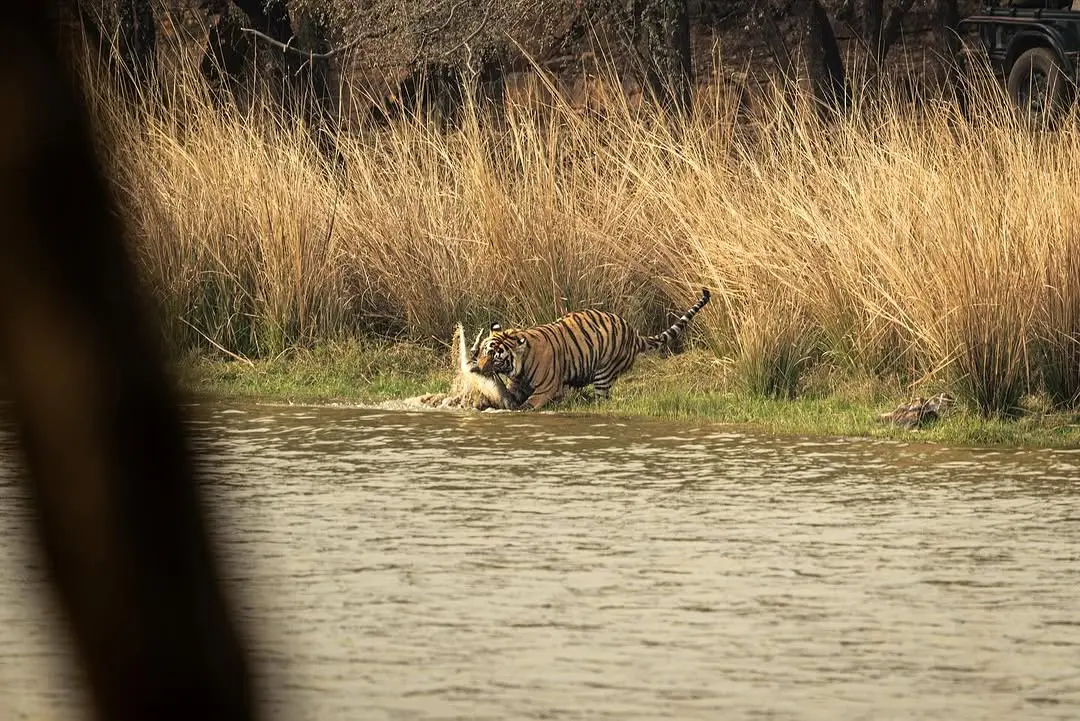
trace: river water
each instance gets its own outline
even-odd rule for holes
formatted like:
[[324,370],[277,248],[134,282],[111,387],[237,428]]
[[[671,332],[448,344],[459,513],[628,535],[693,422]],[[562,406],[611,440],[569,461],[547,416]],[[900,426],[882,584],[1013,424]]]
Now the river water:
[[[197,445],[211,462],[206,494],[242,617],[252,635],[269,719],[1080,719],[1080,454],[1072,452],[959,449],[886,442],[763,437],[710,425],[536,414],[416,412],[209,403],[192,408]],[[0,718],[75,719],[80,687],[63,653],[35,558],[18,539],[26,521],[25,500],[12,480],[14,459],[6,449],[0,468]]]

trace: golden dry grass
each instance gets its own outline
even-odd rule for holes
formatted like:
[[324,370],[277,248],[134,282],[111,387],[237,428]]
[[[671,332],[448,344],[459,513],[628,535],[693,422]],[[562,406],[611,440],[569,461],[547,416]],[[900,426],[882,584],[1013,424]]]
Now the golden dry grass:
[[444,132],[422,121],[403,121],[386,130],[337,138],[345,169],[335,175],[302,128],[261,112],[248,117],[215,107],[192,72],[170,76],[171,111],[124,108],[104,83],[93,83],[90,92],[141,267],[156,295],[169,339],[179,348],[210,348],[209,342],[240,354],[257,356],[362,334],[448,340],[455,322],[525,324],[546,321],[568,310],[597,305],[624,314],[645,331],[656,332],[708,285],[715,300],[695,321],[695,337],[726,358],[757,394],[791,396],[807,370],[819,364],[909,383],[913,390],[945,383],[987,415],[1009,414],[1025,393],[1042,390],[1061,403],[1075,402],[1080,386],[1080,196],[1076,182],[1080,139],[1075,123],[1056,133],[1036,133],[1021,127],[991,83],[982,86],[972,120],[942,102],[915,108],[888,101],[866,105],[832,126],[822,123],[806,97],[767,96],[749,120],[736,121],[737,100],[718,91],[705,96],[693,120],[674,125],[608,95],[602,121],[560,104],[511,103],[500,130],[471,118],[460,131]]

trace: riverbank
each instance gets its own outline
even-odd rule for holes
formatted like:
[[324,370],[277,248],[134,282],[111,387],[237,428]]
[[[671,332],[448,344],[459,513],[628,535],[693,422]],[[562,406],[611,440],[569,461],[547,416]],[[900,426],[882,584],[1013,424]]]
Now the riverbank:
[[[613,416],[642,416],[678,420],[701,420],[778,435],[870,437],[965,446],[1080,448],[1080,415],[1053,411],[1039,398],[1025,398],[1023,415],[1011,420],[985,419],[960,403],[935,425],[921,430],[903,430],[878,421],[876,417],[908,399],[900,385],[823,373],[810,381],[798,398],[791,400],[764,398],[745,389],[725,361],[701,349],[669,357],[643,356],[632,371],[615,385],[611,400],[596,405],[579,398],[565,401],[551,410],[556,413],[589,413]],[[367,405],[448,389],[452,376],[447,352],[409,343],[371,342],[329,345],[310,351],[291,351],[273,359],[252,361],[188,358],[179,365],[178,376],[182,387],[188,394],[310,404],[337,403]]]
[[[497,123],[475,112],[453,130],[417,118],[333,138],[333,163],[308,129],[263,106],[247,112],[217,103],[194,68],[179,68],[163,81],[173,97],[169,114],[147,99],[132,103],[100,81],[87,84],[103,154],[140,272],[154,297],[165,342],[177,354],[229,354],[262,360],[217,366],[200,361],[198,387],[315,400],[337,397],[364,402],[440,389],[448,382],[440,352],[383,347],[383,353],[333,345],[346,339],[407,338],[424,346],[447,340],[454,324],[531,326],[586,307],[615,312],[646,334],[664,329],[708,287],[714,300],[696,317],[685,341],[709,353],[640,369],[642,381],[621,381],[614,401],[589,411],[702,417],[755,424],[778,432],[889,435],[873,418],[911,396],[950,391],[963,411],[920,437],[962,443],[1072,444],[1072,416],[1043,413],[1048,407],[1080,409],[1080,196],[1075,191],[1075,169],[1080,163],[1080,121],[1051,134],[1031,133],[994,83],[973,84],[966,113],[947,102],[907,103],[888,87],[863,96],[844,117],[822,117],[809,94],[764,86],[750,111],[724,86],[702,92],[695,114],[677,121],[619,95],[617,78],[596,88],[604,115],[582,114],[556,98],[508,101]],[[1021,417],[1001,426],[972,418]],[[336,348],[309,353],[290,348]]]

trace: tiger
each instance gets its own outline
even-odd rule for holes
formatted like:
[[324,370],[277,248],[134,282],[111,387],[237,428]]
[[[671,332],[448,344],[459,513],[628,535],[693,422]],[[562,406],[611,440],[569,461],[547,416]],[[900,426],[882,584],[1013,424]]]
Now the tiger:
[[561,399],[569,390],[592,385],[598,400],[608,398],[612,386],[619,376],[630,370],[639,354],[662,347],[678,336],[692,319],[710,301],[710,290],[702,289],[701,298],[668,329],[654,336],[643,337],[623,318],[613,313],[591,309],[571,312],[550,323],[523,329],[504,329],[497,323],[492,324],[490,333],[482,343],[470,371],[486,376],[506,378],[506,404],[512,409],[528,407],[534,410]]

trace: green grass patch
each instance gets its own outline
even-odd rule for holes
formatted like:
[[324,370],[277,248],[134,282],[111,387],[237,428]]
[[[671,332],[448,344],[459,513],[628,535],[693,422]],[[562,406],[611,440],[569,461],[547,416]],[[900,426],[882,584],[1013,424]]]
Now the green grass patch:
[[342,401],[365,403],[413,396],[447,389],[453,376],[447,362],[448,352],[402,342],[358,341],[344,344],[329,344],[312,350],[294,349],[269,359],[246,362],[232,359],[214,359],[195,356],[184,359],[178,364],[177,375],[182,388],[192,394],[312,403]]
[[[900,384],[839,374],[815,377],[813,385],[791,400],[762,397],[748,392],[730,364],[704,351],[693,351],[670,357],[643,356],[630,374],[618,380],[608,401],[595,402],[585,394],[570,397],[553,408],[556,412],[628,417],[643,416],[677,420],[701,420],[778,435],[868,437],[969,446],[1080,447],[1080,414],[1053,411],[1045,399],[1026,398],[1022,415],[1010,420],[980,418],[976,407],[953,406],[945,418],[922,430],[903,430],[878,421],[876,416],[909,399]],[[183,388],[193,394],[307,403],[341,402],[370,403],[448,390],[452,376],[448,350],[397,342],[375,341],[323,346],[315,350],[293,350],[268,360],[250,362],[189,357],[179,365],[178,376]]]

